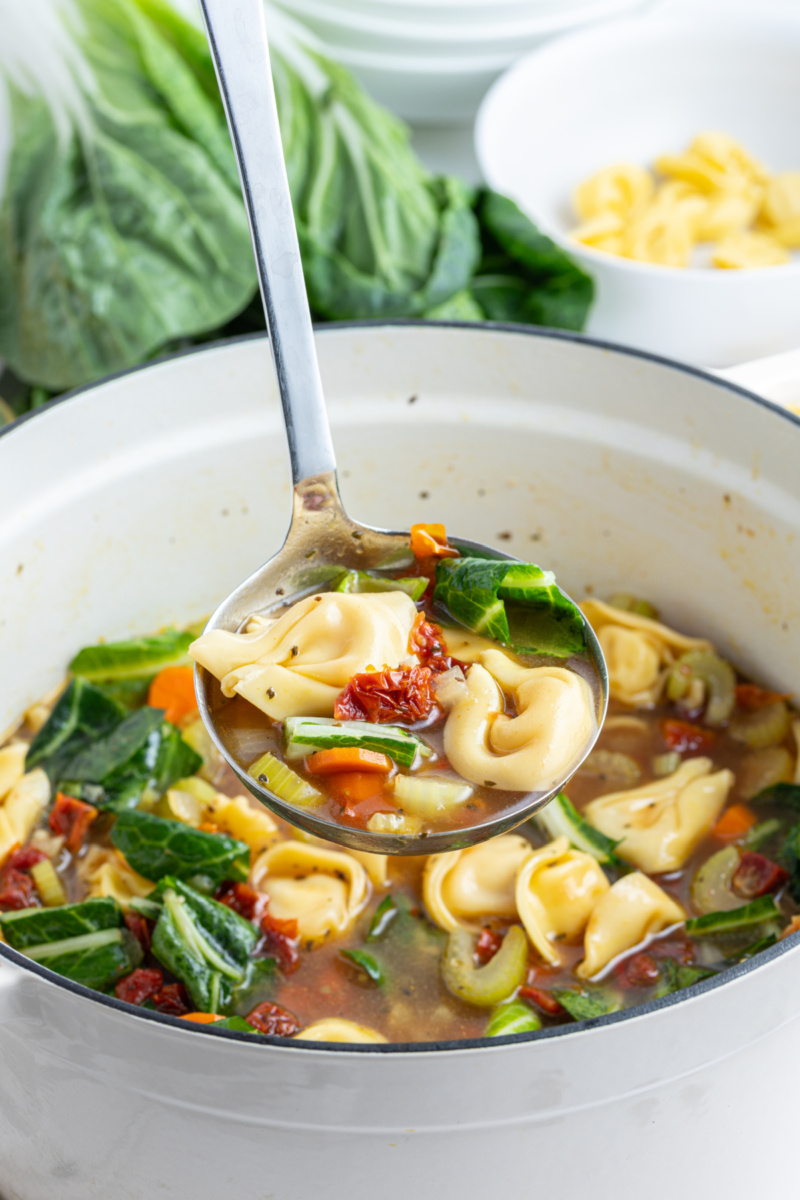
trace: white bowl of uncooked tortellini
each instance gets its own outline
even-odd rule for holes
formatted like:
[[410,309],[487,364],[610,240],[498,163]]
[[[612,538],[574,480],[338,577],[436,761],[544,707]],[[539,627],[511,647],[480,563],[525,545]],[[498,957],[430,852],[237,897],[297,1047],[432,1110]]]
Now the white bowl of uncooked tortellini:
[[508,72],[488,94],[478,118],[475,148],[489,185],[513,197],[534,222],[594,278],[597,293],[585,332],[700,365],[720,368],[800,346],[800,148],[796,136],[800,115],[797,63],[800,59],[800,21],[728,19],[724,23],[657,15],[632,19],[580,33],[529,55]]

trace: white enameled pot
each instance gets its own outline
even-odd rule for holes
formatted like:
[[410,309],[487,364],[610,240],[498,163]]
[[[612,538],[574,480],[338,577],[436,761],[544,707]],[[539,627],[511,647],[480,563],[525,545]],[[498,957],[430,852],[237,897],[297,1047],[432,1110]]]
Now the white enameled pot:
[[[796,1174],[795,1107],[800,1055],[800,957],[794,936],[726,977],[645,1007],[575,1027],[487,1043],[355,1048],[247,1043],[234,1033],[204,1032],[97,997],[0,946],[0,1195],[6,1200],[286,1200],[409,1200],[481,1200],[541,1193],[555,1200],[647,1195],[649,1200],[789,1194]],[[427,518],[555,569],[570,593],[627,589],[655,599],[671,623],[711,638],[744,669],[782,690],[799,691],[800,421],[722,380],[617,348],[529,330],[402,325],[326,329],[318,340],[346,504],[356,517],[393,528]],[[0,436],[0,604],[3,638],[0,726],[56,683],[75,648],[101,637],[120,637],[199,617],[278,547],[290,513],[288,469],[267,343],[255,338],[179,356],[84,390]]]

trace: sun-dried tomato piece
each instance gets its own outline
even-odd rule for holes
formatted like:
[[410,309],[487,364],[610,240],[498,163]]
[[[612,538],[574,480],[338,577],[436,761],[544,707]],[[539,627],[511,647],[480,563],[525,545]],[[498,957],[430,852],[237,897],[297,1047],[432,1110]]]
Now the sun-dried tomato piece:
[[417,656],[422,666],[428,667],[435,673],[444,672],[455,665],[466,671],[467,665],[449,655],[447,651],[444,633],[440,626],[426,619],[424,613],[420,612],[415,619],[409,638],[409,652]]
[[257,915],[257,909],[260,902],[264,901],[264,897],[255,890],[244,883],[238,882],[226,882],[215,892],[215,899],[229,907],[248,921],[254,920]]
[[146,1001],[154,998],[161,990],[163,986],[163,973],[160,969],[150,968],[137,968],[129,975],[118,981],[115,987],[115,994],[117,998],[131,1004],[140,1005]]
[[258,954],[263,957],[275,955],[282,971],[287,974],[293,972],[299,964],[299,941],[297,921],[293,919],[284,920],[276,918],[265,912],[260,919],[260,927],[264,938],[258,948]]
[[636,988],[653,986],[658,981],[660,973],[657,961],[651,954],[639,952],[620,962],[614,969],[614,973],[619,984],[624,988]]
[[140,943],[145,953],[149,951],[151,942],[151,938],[150,927],[146,919],[139,913],[130,910],[124,914],[124,920],[127,928]]
[[792,693],[779,693],[762,688],[754,684],[746,683],[735,686],[736,704],[741,708],[751,711],[763,708],[782,700],[787,700],[791,698]]
[[775,891],[787,881],[789,876],[786,870],[761,854],[751,851],[745,851],[742,855],[738,866],[732,878],[732,887],[735,893],[748,901]]
[[501,947],[503,940],[503,935],[496,931],[485,928],[481,930],[474,952],[479,964],[484,965],[490,961]]
[[90,825],[98,815],[98,810],[93,806],[74,797],[58,792],[47,822],[53,833],[65,837],[67,850],[74,855],[80,850]]
[[42,851],[32,846],[24,846],[13,850],[7,861],[7,868],[13,869],[19,871],[27,871],[33,866],[42,861],[47,857]]
[[414,722],[428,716],[435,704],[431,688],[432,671],[428,667],[406,666],[393,669],[387,668],[379,672],[359,674],[352,678],[337,698],[334,713],[336,720],[362,720],[379,723],[389,723],[399,721]]
[[663,738],[670,750],[689,755],[700,753],[704,754],[710,750],[715,740],[714,732],[691,723],[675,719],[664,719],[660,723]]
[[182,1016],[191,1010],[191,1006],[187,992],[182,984],[173,983],[165,985],[151,997],[156,1010],[167,1015]]
[[270,1002],[262,1002],[253,1009],[246,1017],[247,1022],[264,1034],[276,1036],[289,1037],[300,1031],[302,1025],[293,1014]]
[[559,1016],[566,1015],[566,1011],[557,999],[548,991],[527,985],[519,989],[518,996],[525,1001],[534,1005],[549,1016]]
[[39,895],[31,877],[28,873],[9,866],[4,873],[0,895],[0,909],[15,910],[40,906]]

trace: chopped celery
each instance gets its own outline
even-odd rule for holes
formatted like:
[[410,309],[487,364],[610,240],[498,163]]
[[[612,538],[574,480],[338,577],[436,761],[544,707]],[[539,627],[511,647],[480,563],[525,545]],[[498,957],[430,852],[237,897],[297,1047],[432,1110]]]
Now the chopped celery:
[[602,864],[618,870],[628,870],[627,866],[614,852],[618,842],[609,838],[593,826],[580,815],[564,793],[559,793],[553,800],[536,814],[536,822],[552,840],[560,836],[566,836],[574,848],[590,854]]
[[729,718],[734,709],[736,678],[732,666],[710,650],[692,650],[683,654],[671,668],[667,681],[667,697],[673,701],[679,701],[691,694],[692,685],[696,680],[702,684],[705,701],[705,720],[708,725],[719,726]]
[[325,797],[308,782],[275,757],[272,753],[267,752],[249,767],[248,774],[264,787],[286,803],[303,807],[315,806],[321,803]]
[[65,905],[68,900],[62,883],[50,859],[44,859],[31,866],[30,872],[44,907],[53,907]]
[[284,722],[284,753],[288,762],[299,761],[309,754],[317,750],[335,747],[356,747],[384,753],[402,766],[411,767],[418,753],[424,757],[430,757],[432,752],[426,744],[408,731],[396,726],[384,725],[362,721],[336,721],[332,718],[317,718],[293,717]]
[[369,819],[367,823],[368,830],[375,833],[414,836],[422,830],[422,819],[411,814],[397,811],[388,813],[374,813]]
[[541,1020],[524,1002],[517,1000],[511,1000],[497,1006],[491,1015],[484,1031],[484,1037],[497,1037],[535,1031],[541,1029]]
[[342,593],[362,593],[394,591],[398,590],[406,593],[416,602],[421,599],[428,585],[428,579],[423,577],[391,579],[373,575],[367,572],[353,570],[346,572],[333,590]]
[[678,769],[681,764],[681,755],[676,751],[671,751],[655,756],[652,761],[652,769],[654,774],[658,777],[664,777],[672,774]]
[[739,908],[714,912],[686,921],[686,933],[693,937],[699,937],[737,933],[743,930],[782,918],[781,911],[771,894],[759,898]]
[[397,799],[405,809],[424,818],[432,818],[443,812],[467,801],[473,793],[473,789],[470,785],[449,780],[427,776],[411,776],[399,774],[394,778],[394,791]]
[[475,967],[473,961],[475,938],[471,933],[460,927],[452,931],[449,935],[442,963],[442,977],[449,991],[458,998],[477,1007],[492,1008],[510,996],[524,981],[527,972],[528,944],[526,934],[521,926],[515,925],[508,930],[498,951],[485,966]]

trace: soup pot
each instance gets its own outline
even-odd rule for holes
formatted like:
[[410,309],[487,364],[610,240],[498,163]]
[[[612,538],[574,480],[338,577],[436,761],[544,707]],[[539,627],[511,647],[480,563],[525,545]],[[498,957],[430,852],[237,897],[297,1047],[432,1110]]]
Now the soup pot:
[[[650,1200],[785,1193],[796,1173],[794,1108],[800,1057],[800,955],[797,934],[724,976],[637,1009],[530,1035],[472,1042],[361,1047],[249,1040],[233,1032],[204,1030],[88,992],[0,945],[0,1194],[7,1200],[135,1200],[153,1196],[199,1200],[346,1200],[376,1194],[383,1200],[474,1200],[539,1191],[556,1200],[646,1194]],[[391,529],[428,519],[554,569],[569,593],[630,591],[653,598],[671,624],[714,640],[721,651],[770,687],[798,691],[800,643],[794,632],[800,606],[800,421],[724,380],[617,347],[529,329],[402,325],[328,328],[317,335],[346,505],[356,517]],[[197,619],[278,548],[291,510],[288,467],[267,342],[259,337],[179,355],[76,393],[0,436],[0,609],[4,638],[0,726],[57,683],[71,654],[83,644]]]

